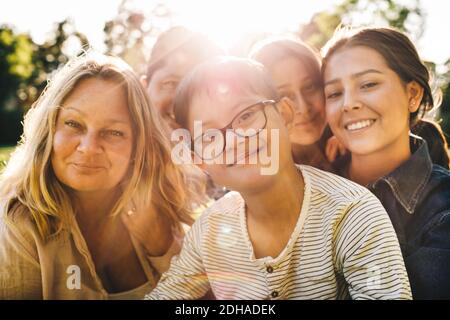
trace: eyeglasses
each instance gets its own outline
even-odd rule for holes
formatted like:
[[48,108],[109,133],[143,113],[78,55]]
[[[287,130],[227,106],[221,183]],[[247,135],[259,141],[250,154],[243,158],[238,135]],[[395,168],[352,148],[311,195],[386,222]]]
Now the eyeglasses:
[[226,146],[226,142],[224,138],[229,131],[233,132],[237,137],[248,138],[258,135],[267,126],[267,117],[265,107],[271,105],[275,106],[278,101],[270,100],[263,100],[251,105],[243,110],[237,115],[233,119],[229,124],[221,129],[208,129],[207,131],[193,140],[192,149],[202,160],[213,160],[220,156],[224,151]]

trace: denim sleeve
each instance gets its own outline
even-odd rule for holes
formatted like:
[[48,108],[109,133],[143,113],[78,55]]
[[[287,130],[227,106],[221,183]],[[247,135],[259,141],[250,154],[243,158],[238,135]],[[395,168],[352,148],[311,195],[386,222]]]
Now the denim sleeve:
[[447,210],[438,215],[436,220],[423,236],[421,243],[418,249],[408,256],[405,260],[405,264],[407,268],[414,299],[450,299],[450,210]]

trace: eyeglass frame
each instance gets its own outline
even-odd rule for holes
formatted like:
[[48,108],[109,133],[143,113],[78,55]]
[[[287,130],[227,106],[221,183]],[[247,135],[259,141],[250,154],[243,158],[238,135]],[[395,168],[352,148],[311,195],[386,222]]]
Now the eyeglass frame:
[[[224,137],[228,129],[232,129],[234,134],[240,137],[245,138],[250,138],[259,135],[260,132],[266,128],[268,120],[267,115],[265,109],[266,107],[271,105],[276,107],[276,104],[280,101],[278,100],[267,99],[269,100],[262,100],[252,104],[239,112],[236,116],[234,116],[230,123],[224,127],[220,129],[213,129],[221,132]],[[243,136],[236,132],[232,127],[233,122],[243,113],[247,110],[256,106],[261,104],[261,108],[263,112],[265,119],[264,125],[258,130],[255,134],[247,136]],[[215,159],[221,155],[222,155],[225,150],[226,146],[226,141],[224,142],[223,147],[220,153],[213,158],[209,159],[205,159],[196,152],[195,149],[196,142],[199,138],[203,139],[204,133],[196,138],[191,140],[191,151],[195,152],[195,154],[203,160],[211,160]],[[278,110],[277,108],[274,109]]]

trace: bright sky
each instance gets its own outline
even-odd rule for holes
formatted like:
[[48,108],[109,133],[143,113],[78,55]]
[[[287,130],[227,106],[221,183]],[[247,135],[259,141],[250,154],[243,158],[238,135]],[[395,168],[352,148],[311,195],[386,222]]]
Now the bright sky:
[[[300,23],[307,23],[314,13],[332,8],[332,4],[341,2],[336,0],[307,1],[303,0],[193,0],[134,0],[137,7],[146,9],[153,8],[156,3],[165,3],[175,11],[175,22],[206,33],[219,42],[226,45],[230,43],[245,31],[257,31],[280,32],[297,29]],[[43,42],[51,29],[54,22],[70,17],[75,21],[76,28],[87,36],[94,48],[103,50],[103,29],[105,21],[115,16],[120,0],[42,0],[38,1],[28,0],[11,0],[3,4],[0,14],[0,24],[5,23],[12,24],[20,31],[30,32],[35,42]],[[422,6],[427,15],[427,21],[424,34],[421,40],[417,45],[423,59],[444,63],[450,56],[450,43],[447,39],[447,34],[450,29],[450,0],[422,0]]]

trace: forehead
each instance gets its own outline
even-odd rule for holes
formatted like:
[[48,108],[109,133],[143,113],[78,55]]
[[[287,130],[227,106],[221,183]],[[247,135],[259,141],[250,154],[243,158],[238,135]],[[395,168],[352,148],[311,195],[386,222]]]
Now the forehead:
[[164,62],[161,67],[156,70],[155,71],[151,79],[159,80],[168,77],[172,76],[181,78],[185,76],[195,65],[199,63],[199,61],[196,57],[192,57],[191,55],[181,52],[175,52],[170,55],[166,57]]
[[249,90],[234,90],[226,83],[220,83],[220,82],[195,94],[192,99],[189,108],[189,127],[192,128],[194,121],[201,121],[204,123],[209,123],[211,127],[221,128],[229,123],[233,117],[246,107],[261,100],[266,100],[267,98],[252,92]]
[[387,71],[389,68],[383,56],[375,50],[371,48],[363,46],[358,46],[341,49],[334,53],[328,62],[324,74],[325,79],[350,75],[369,69],[373,69],[381,71]]
[[270,70],[272,77],[274,81],[277,85],[299,81],[304,81],[314,77],[312,70],[305,65],[299,58],[290,55],[283,59],[272,64]]
[[103,118],[108,119],[116,119],[129,120],[128,102],[126,90],[122,85],[114,81],[91,78],[81,80],[74,88],[64,101],[62,110],[67,111],[75,109],[87,117],[99,119]]

